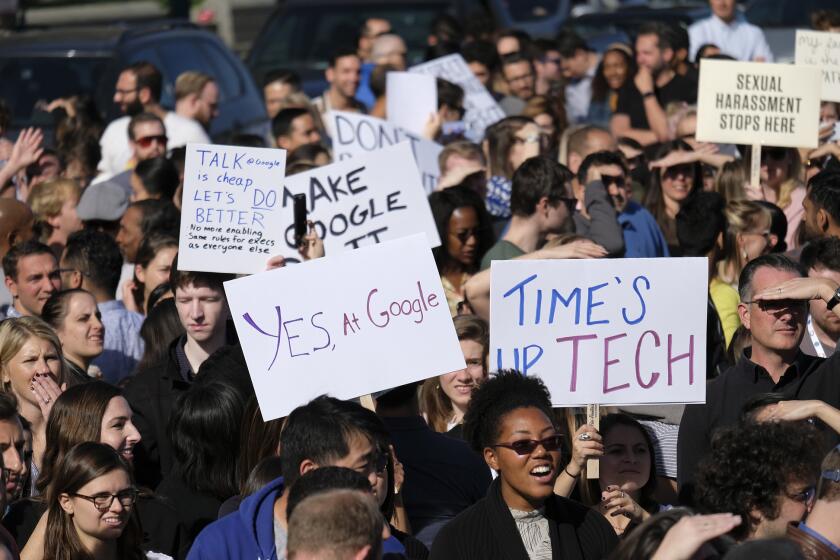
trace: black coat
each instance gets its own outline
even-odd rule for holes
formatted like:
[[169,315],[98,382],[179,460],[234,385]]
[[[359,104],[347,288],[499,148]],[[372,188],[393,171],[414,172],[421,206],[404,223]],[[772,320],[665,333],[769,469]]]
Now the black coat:
[[[502,498],[500,481],[498,477],[492,484],[486,497],[457,516],[439,532],[431,550],[430,560],[530,560],[508,506]],[[547,501],[545,514],[549,521],[549,528],[554,560],[599,560],[608,556],[618,543],[618,539],[609,523],[600,513],[574,501],[557,496]]]

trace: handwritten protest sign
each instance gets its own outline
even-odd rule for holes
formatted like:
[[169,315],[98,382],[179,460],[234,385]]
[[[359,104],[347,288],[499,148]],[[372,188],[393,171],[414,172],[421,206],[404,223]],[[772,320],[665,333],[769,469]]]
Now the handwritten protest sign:
[[480,142],[484,137],[484,132],[486,127],[504,118],[505,114],[487,90],[475,76],[463,58],[460,54],[452,54],[420,64],[411,68],[410,72],[426,73],[446,80],[461,86],[465,91],[464,107],[466,111],[464,118],[467,129],[466,137],[475,142]]
[[674,403],[704,402],[705,396],[706,366],[707,266],[705,258],[677,259],[621,259],[599,260],[494,261],[491,270],[491,368],[514,368],[527,375],[539,375],[547,385],[555,405]]
[[444,147],[413,133],[402,129],[381,119],[360,114],[336,111],[327,114],[327,123],[333,142],[334,157],[338,161],[360,156],[402,142],[408,141],[421,174],[422,185],[427,193],[432,192],[437,185],[440,173],[437,158]]
[[234,273],[253,273],[264,270],[266,261],[280,248],[284,226],[278,220],[285,169],[285,150],[239,147],[190,143],[187,147],[185,167],[178,265],[180,270]]
[[312,261],[300,266],[282,268],[227,282],[225,290],[263,417],[267,420],[285,416],[296,407],[321,394],[347,399],[465,368],[465,364],[433,257],[424,235],[410,237]]
[[387,105],[386,112],[388,121],[398,127],[418,135],[422,134],[431,115],[437,112],[437,89],[435,77],[429,75],[406,72],[388,72],[386,76]]
[[437,247],[440,241],[428,201],[408,141],[396,145],[286,178],[277,219],[283,226],[283,239],[275,252],[293,261],[299,258],[294,242],[293,203],[293,194],[306,194],[309,217],[324,242],[326,254],[331,255],[358,247],[425,232],[429,247]]
[[817,147],[818,133],[821,78],[817,68],[803,66],[702,59],[700,67],[696,137],[698,141],[790,147]]
[[799,65],[814,66],[819,67],[822,74],[821,100],[840,102],[840,33],[820,32],[797,29],[796,34],[795,63]]

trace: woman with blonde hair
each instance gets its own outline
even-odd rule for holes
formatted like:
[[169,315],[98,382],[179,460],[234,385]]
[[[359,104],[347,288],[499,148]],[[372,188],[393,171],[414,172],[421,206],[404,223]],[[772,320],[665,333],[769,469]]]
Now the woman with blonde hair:
[[3,392],[12,394],[17,400],[19,413],[30,425],[33,452],[29,469],[32,481],[37,479],[45,452],[46,425],[49,414],[55,400],[63,391],[62,385],[65,374],[65,368],[60,340],[53,330],[40,319],[33,317],[10,318],[0,323],[0,376]]
[[421,408],[430,427],[437,432],[448,432],[461,424],[473,392],[487,377],[487,354],[489,346],[489,326],[486,321],[474,315],[461,315],[453,319],[456,331],[466,363],[466,369],[442,375],[429,379],[422,385],[420,394]]

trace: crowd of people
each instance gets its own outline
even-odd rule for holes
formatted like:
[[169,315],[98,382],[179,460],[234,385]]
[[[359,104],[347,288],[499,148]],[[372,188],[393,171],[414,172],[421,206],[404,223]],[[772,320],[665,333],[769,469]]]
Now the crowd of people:
[[[135,62],[119,72],[112,99],[124,115],[105,124],[88,91],[46,104],[55,121],[52,130],[24,129],[12,140],[9,113],[0,99],[0,381],[0,512],[0,559],[69,559],[511,559],[840,558],[840,351],[840,103],[821,103],[819,148],[762,147],[759,183],[751,181],[748,147],[696,141],[698,68],[701,58],[773,62],[764,34],[738,14],[731,0],[710,0],[712,15],[686,28],[654,21],[641,25],[631,43],[615,43],[598,53],[573,31],[561,30],[555,39],[534,39],[520,30],[499,30],[483,17],[463,22],[442,13],[429,30],[426,60],[458,52],[505,113],[476,144],[464,137],[465,90],[438,78],[438,112],[429,116],[424,136],[441,144],[439,186],[427,197],[442,244],[432,251],[467,368],[350,401],[321,395],[280,419],[263,419],[222,287],[233,275],[177,269],[187,142],[210,142],[209,125],[218,113],[220,90],[212,76],[188,70],[174,80],[175,107],[161,106],[164,78],[151,62]],[[542,380],[511,370],[489,372],[491,265],[493,260],[706,257],[709,293],[687,295],[707,299],[706,404],[603,407],[597,428],[580,408],[556,409]],[[318,98],[307,98],[298,75],[280,68],[265,74],[262,85],[271,138],[242,134],[212,139],[223,144],[286,149],[288,176],[333,162],[326,112],[351,110],[387,119],[387,73],[409,67],[405,42],[384,18],[368,18],[353,45],[337,45],[325,73],[327,88]],[[312,226],[299,247],[303,262],[324,256],[324,245]],[[812,13],[814,29],[840,33],[840,11]],[[267,261],[267,269],[287,265],[279,255]]]

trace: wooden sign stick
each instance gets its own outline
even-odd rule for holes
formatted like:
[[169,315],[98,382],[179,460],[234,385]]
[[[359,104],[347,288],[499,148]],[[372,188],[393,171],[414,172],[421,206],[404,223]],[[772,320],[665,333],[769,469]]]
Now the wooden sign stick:
[[761,149],[761,144],[752,144],[751,149],[750,185],[756,189],[760,189]]
[[[596,430],[600,430],[600,404],[590,404],[586,406],[587,412],[587,424],[588,424],[596,428]],[[586,468],[587,472],[587,479],[599,479],[599,460],[595,459],[588,459]]]

